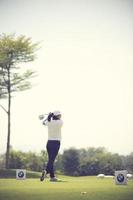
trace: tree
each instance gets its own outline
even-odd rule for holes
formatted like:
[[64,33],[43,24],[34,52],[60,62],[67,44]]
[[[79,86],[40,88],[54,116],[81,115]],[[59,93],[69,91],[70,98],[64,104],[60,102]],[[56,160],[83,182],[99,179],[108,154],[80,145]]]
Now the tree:
[[79,154],[78,150],[77,150],[73,148],[70,148],[72,149],[65,150],[62,156],[62,160],[63,170],[65,174],[70,175],[78,175],[78,171],[80,163],[79,156]]
[[7,140],[6,161],[6,168],[10,167],[9,166],[9,157],[10,145],[11,125],[11,94],[14,92],[23,91],[31,88],[31,84],[29,80],[30,78],[34,77],[35,73],[35,72],[31,70],[27,70],[25,71],[21,74],[17,72],[20,68],[19,64],[22,63],[33,61],[35,58],[35,49],[36,51],[38,45],[37,43],[33,44],[32,43],[31,39],[24,36],[20,36],[16,37],[14,34],[10,35],[9,35],[4,34],[0,35],[0,98],[7,98],[7,109],[1,105],[1,106],[7,114],[8,118],[8,127]]
[[132,151],[129,155],[125,156],[125,166],[129,173],[133,173],[133,153]]
[[[17,150],[12,149],[10,152],[10,158],[9,167],[13,169],[24,168],[26,168],[28,170],[37,171],[41,171],[42,169],[43,164],[46,162],[46,154],[47,156],[46,152],[43,152],[44,157],[42,157],[42,152],[38,154],[34,152],[28,151],[30,152],[15,151]],[[1,165],[2,163],[2,159],[0,163]]]
[[26,155],[27,154],[20,151],[16,151],[12,149],[10,152],[9,158],[10,156],[9,168],[14,169],[25,168],[24,164],[26,164],[24,162]]

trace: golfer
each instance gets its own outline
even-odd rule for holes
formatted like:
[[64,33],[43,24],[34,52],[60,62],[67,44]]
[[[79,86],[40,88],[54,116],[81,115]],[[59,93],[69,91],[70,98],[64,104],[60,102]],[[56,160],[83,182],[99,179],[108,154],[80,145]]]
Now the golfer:
[[43,121],[43,124],[48,127],[48,139],[46,147],[48,155],[48,161],[46,167],[46,169],[43,169],[42,174],[40,178],[40,181],[43,181],[48,173],[49,175],[50,173],[50,181],[59,181],[56,177],[54,173],[54,162],[60,148],[61,134],[61,128],[63,124],[63,121],[61,119],[61,113],[59,111],[55,111],[55,112],[49,114],[47,120]]

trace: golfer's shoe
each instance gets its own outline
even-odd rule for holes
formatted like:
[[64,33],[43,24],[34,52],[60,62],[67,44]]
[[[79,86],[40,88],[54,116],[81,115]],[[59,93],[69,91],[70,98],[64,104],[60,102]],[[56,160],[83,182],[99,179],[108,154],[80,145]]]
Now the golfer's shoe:
[[40,181],[42,181],[46,178],[46,174],[47,174],[46,170],[44,170],[43,169],[42,174],[40,178]]
[[61,182],[62,180],[55,177],[49,179],[51,180],[49,181],[54,182]]

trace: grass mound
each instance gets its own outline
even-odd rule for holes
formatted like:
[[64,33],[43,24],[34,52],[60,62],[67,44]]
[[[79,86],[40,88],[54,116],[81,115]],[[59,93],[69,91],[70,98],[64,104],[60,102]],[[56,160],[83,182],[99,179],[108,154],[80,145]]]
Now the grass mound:
[[[16,178],[16,169],[7,169],[9,170],[5,169],[0,169],[0,178]],[[29,178],[39,178],[41,173],[40,172],[26,171],[26,177]]]

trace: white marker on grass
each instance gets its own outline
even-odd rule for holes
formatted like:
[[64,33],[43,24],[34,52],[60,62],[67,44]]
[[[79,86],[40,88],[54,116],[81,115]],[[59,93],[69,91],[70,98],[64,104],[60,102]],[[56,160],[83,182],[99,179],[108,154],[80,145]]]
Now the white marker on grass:
[[17,169],[16,172],[16,179],[19,180],[25,180],[26,178],[26,170],[22,169]]

